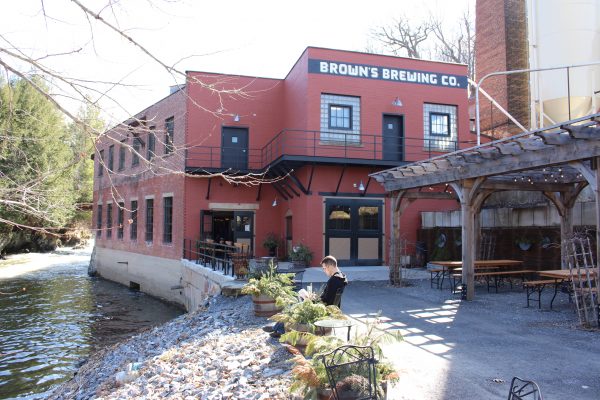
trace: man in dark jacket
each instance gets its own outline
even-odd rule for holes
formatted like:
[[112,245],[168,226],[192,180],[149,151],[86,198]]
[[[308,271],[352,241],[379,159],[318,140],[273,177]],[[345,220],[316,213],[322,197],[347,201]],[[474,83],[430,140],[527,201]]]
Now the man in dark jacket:
[[340,307],[341,300],[341,296],[348,281],[345,275],[340,270],[337,265],[337,261],[334,256],[328,255],[321,260],[321,265],[325,273],[329,278],[323,291],[320,297],[322,302],[328,305],[334,305]]

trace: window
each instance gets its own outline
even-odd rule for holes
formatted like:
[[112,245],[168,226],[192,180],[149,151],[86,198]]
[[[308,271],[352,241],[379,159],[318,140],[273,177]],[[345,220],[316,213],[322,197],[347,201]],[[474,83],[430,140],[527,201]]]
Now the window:
[[107,220],[107,224],[106,228],[107,228],[106,234],[106,238],[111,238],[112,236],[112,203],[109,203],[107,206],[107,217],[106,215]]
[[358,224],[359,224],[358,228],[362,230],[379,230],[379,207],[375,206],[361,206],[358,210],[359,217]]
[[423,109],[424,150],[428,152],[441,152],[458,150],[457,115],[457,106],[451,105],[424,103]]
[[148,160],[152,160],[155,154],[155,145],[156,139],[154,131],[155,127],[151,127],[148,136],[148,142],[146,158]]
[[445,113],[430,112],[430,135],[435,136],[450,136],[450,114]]
[[334,94],[321,94],[321,128],[320,141],[325,142],[342,145],[352,145],[360,143],[360,97],[336,95]]
[[165,154],[169,154],[173,152],[174,150],[174,117],[171,117],[165,120]]
[[350,130],[352,127],[352,106],[334,105],[329,105],[329,129],[346,129]]
[[146,199],[146,220],[145,229],[146,227],[145,238],[146,242],[152,242],[153,240],[153,204],[154,200],[152,199]]
[[329,214],[327,224],[327,228],[337,230],[351,230],[351,223],[350,206],[342,205],[332,205],[329,209]]
[[122,202],[118,203],[118,210],[117,221],[118,225],[117,236],[118,239],[122,240],[124,236],[124,204],[125,203]]
[[137,235],[138,213],[138,204],[137,200],[133,200],[131,201],[130,212],[130,239],[133,240],[137,240]]
[[114,154],[114,145],[112,145],[109,147],[108,160],[108,167],[109,173],[111,173],[113,172]]
[[102,176],[103,175],[104,167],[104,150],[100,150],[99,152],[98,169],[98,176]]
[[102,233],[102,206],[100,203],[97,207],[97,228],[96,235],[97,237],[101,237]]
[[125,168],[125,158],[126,152],[125,154],[126,147],[125,149],[126,143],[125,145],[126,141],[124,140],[122,140],[119,149],[119,155],[118,166],[118,170],[121,171]]
[[133,141],[132,148],[133,146],[132,161],[132,166],[136,166],[139,165],[139,155],[137,154],[141,154],[142,148],[142,140],[138,136],[134,136]]
[[163,213],[163,243],[172,243],[172,228],[173,206],[173,197],[163,197],[163,204],[164,208]]

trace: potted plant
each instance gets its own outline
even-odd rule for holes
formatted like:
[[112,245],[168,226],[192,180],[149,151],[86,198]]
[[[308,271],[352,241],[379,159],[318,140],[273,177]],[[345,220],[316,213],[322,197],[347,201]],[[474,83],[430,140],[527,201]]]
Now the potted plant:
[[299,245],[293,246],[288,255],[289,259],[296,265],[301,266],[309,266],[313,258],[313,254],[311,250],[304,244],[300,243]]
[[294,302],[296,295],[293,289],[293,282],[294,274],[287,274],[277,273],[273,262],[270,262],[269,270],[265,273],[263,273],[256,277],[250,278],[248,282],[241,290],[242,294],[247,294],[252,296],[255,315],[269,317],[281,311],[285,305]]
[[279,246],[280,246],[281,242],[279,236],[272,232],[269,232],[265,237],[262,243],[263,247],[268,250],[269,254],[269,256],[273,257],[276,256],[276,251]]
[[521,250],[526,251],[530,249],[532,247],[533,243],[531,239],[525,236],[520,236],[514,241]]
[[327,306],[319,300],[310,300],[308,299],[303,301],[292,304],[286,307],[279,313],[272,316],[271,319],[275,321],[284,323],[286,329],[286,333],[282,335],[280,341],[289,343],[294,346],[299,347],[303,349],[311,335],[316,330],[314,322],[324,319],[346,319],[346,317],[337,306]]

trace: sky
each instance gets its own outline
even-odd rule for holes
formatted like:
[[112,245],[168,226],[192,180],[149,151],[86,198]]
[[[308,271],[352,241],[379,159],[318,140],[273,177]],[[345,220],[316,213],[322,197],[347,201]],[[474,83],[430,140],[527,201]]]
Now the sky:
[[[454,23],[468,7],[473,12],[475,0],[306,0],[302,1],[244,0],[79,0],[85,5],[122,29],[158,59],[168,65],[175,65],[181,71],[190,70],[275,78],[284,78],[306,47],[311,46],[357,51],[364,51],[373,40],[370,35],[373,29],[393,24],[395,19],[404,14],[414,20],[424,19],[430,13],[440,16],[448,23]],[[61,75],[106,83],[85,83],[92,88],[87,95],[101,102],[107,119],[120,121],[168,95],[169,86],[183,82],[183,77],[170,74],[148,55],[96,21],[89,21],[72,0],[4,0],[0,20],[0,61],[9,61],[23,71],[30,71],[31,67],[3,53],[2,49],[17,50],[30,57],[42,57],[39,61]],[[57,99],[70,110],[77,108],[72,89],[67,89],[55,78]]]

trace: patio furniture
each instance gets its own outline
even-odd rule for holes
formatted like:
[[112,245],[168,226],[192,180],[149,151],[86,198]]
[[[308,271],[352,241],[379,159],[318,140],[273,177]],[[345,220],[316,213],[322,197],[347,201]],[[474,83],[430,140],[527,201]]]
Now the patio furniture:
[[350,339],[350,334],[352,326],[356,325],[354,321],[350,320],[339,320],[327,319],[323,320],[315,321],[314,325],[319,328],[321,328],[324,332],[330,329],[343,328],[347,328],[347,341],[351,340]]
[[508,400],[543,400],[543,396],[539,387],[534,381],[528,380],[524,380],[518,377],[514,377],[511,382]]
[[[538,308],[542,309],[541,308],[541,294],[545,287],[550,286],[554,286],[554,294],[550,302],[550,309],[552,309],[553,302],[558,292],[558,288],[562,285],[563,279],[559,278],[554,279],[524,281],[522,286],[526,289],[527,299],[527,307],[529,307],[531,301],[538,302]],[[534,293],[538,293],[537,300],[530,298]]]
[[321,356],[335,400],[352,399],[358,400],[379,399],[378,395],[376,377],[376,360],[374,356],[373,348],[369,346],[365,346],[343,345],[332,351]]

